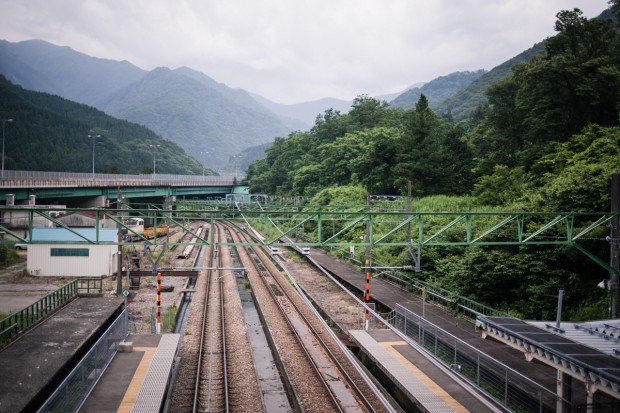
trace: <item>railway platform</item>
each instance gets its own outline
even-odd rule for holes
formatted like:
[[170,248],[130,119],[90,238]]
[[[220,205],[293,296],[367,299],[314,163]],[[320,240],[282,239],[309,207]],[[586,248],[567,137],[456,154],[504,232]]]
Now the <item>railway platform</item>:
[[121,312],[124,304],[121,298],[109,297],[80,297],[67,304],[46,320],[0,351],[0,412],[34,412],[51,394],[89,349],[99,336]]
[[[370,287],[371,302],[376,303],[378,312],[386,312],[394,310],[398,304],[416,314],[420,315],[424,313],[424,319],[452,335],[457,337],[463,342],[479,350],[491,358],[496,360],[535,382],[554,392],[557,387],[557,370],[549,366],[528,361],[522,352],[497,341],[483,338],[480,330],[476,328],[475,321],[462,317],[456,317],[441,306],[428,302],[424,303],[424,309],[420,294],[413,294],[391,283],[379,278],[371,278]],[[344,285],[352,291],[359,293],[359,297],[363,298],[363,292],[366,281],[365,276],[358,267],[328,254],[318,249],[313,249],[309,257],[332,274]],[[572,384],[572,402],[576,404],[585,404],[587,400],[582,384],[574,380]]]
[[367,358],[366,366],[372,366],[372,374],[381,381],[391,383],[399,389],[397,398],[406,411],[425,411],[441,413],[446,412],[473,412],[482,413],[498,411],[474,397],[444,371],[437,368],[430,361],[392,331],[388,329],[366,331],[362,330],[348,331],[362,351],[362,359]]
[[130,335],[124,343],[132,345],[118,352],[80,410],[80,412],[97,413],[111,413],[150,412],[159,411],[169,382],[169,378],[174,362],[180,338],[180,334],[170,334],[154,335]]

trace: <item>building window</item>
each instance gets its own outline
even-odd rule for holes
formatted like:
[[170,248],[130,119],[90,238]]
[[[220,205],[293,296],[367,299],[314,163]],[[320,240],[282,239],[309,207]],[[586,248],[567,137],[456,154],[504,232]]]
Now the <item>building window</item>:
[[89,248],[51,248],[51,257],[89,257]]

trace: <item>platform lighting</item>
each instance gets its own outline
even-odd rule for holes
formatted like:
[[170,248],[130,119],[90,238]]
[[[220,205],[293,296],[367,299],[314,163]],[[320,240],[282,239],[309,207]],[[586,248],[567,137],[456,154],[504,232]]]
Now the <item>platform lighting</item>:
[[157,174],[156,173],[156,150],[162,145],[156,144],[158,145],[150,145],[148,146],[152,148],[153,156],[153,175]]
[[210,153],[207,151],[201,151],[200,154],[205,155],[204,158],[202,165],[202,176],[205,176],[205,171],[206,155]]
[[95,170],[95,142],[96,138],[100,138],[102,136],[100,135],[87,135],[88,137],[93,139],[92,161],[92,172],[94,178]]
[[2,175],[2,179],[4,179],[4,159],[5,149],[4,145],[5,139],[5,123],[8,122],[13,122],[13,119],[1,119],[2,125]]

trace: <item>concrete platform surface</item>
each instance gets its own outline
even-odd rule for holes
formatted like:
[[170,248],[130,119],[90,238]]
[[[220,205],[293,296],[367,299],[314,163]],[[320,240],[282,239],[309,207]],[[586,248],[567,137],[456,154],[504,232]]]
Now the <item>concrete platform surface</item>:
[[382,383],[386,388],[386,384],[395,386],[411,400],[415,400],[416,407],[421,411],[441,413],[456,412],[471,412],[484,413],[497,411],[488,404],[483,403],[451,377],[432,363],[424,356],[389,329],[366,331],[358,330],[348,331],[361,348],[377,365],[383,371],[383,375],[393,383]]
[[34,412],[49,396],[87,351],[91,343],[103,327],[108,325],[122,309],[123,299],[108,297],[81,297],[72,301],[46,320],[0,351],[0,413]]
[[130,335],[126,341],[132,343],[132,352],[118,352],[80,410],[80,412],[95,413],[111,413],[115,412],[130,413],[132,410],[142,385],[161,339],[162,335]]

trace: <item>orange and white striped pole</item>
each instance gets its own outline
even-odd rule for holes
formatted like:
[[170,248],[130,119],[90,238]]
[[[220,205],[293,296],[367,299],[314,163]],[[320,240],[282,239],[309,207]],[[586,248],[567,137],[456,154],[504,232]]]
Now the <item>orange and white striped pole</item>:
[[160,272],[157,275],[157,303],[156,324],[156,334],[161,334],[161,281],[162,277]]
[[367,258],[365,261],[367,269],[366,272],[366,282],[364,290],[364,303],[366,307],[365,312],[365,330],[369,330],[369,312],[368,305],[370,301],[370,272],[369,261]]

